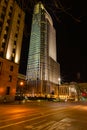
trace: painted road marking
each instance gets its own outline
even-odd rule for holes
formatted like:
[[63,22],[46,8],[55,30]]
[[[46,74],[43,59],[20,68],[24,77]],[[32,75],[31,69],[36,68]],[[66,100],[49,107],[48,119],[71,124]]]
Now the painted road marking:
[[[18,115],[14,118],[8,119],[0,120],[0,124],[1,123],[8,121],[14,120],[24,117],[26,117],[26,115],[22,116],[19,115],[21,114]],[[39,115],[43,116],[43,115],[48,113],[49,112],[53,113],[52,112],[54,111],[50,110],[52,111],[47,111],[44,113],[42,113],[38,112],[37,114],[33,113],[27,113],[29,114],[33,114],[30,116],[28,117],[34,116],[39,114]],[[61,110],[60,107],[59,109],[55,109],[55,112],[57,110]],[[19,116],[20,116],[20,117],[19,118]]]
[[[41,129],[50,130],[55,130],[53,129],[58,130],[64,130],[68,128],[70,128],[72,120],[73,122],[74,120],[70,118],[65,118],[59,121],[53,121],[45,122],[47,121],[43,122],[42,120],[43,123],[42,124],[38,126],[35,126],[36,123],[38,125],[39,123],[38,122],[33,124],[31,130],[43,130]],[[24,128],[28,128],[29,130],[30,126],[30,125],[29,125]]]
[[38,125],[37,124],[46,122],[48,120],[41,120],[43,121],[36,122],[32,125],[28,125],[24,127],[27,128],[28,128],[28,129],[32,127],[32,130],[34,126],[35,127],[34,125]]
[[21,124],[29,121],[35,120],[40,118],[40,119],[44,117],[46,117],[52,115],[53,115],[59,112],[59,111],[51,113],[47,114],[42,115],[44,116],[40,115],[40,116],[29,119],[21,121],[14,123],[2,126],[0,126],[0,129],[8,127],[15,125]]

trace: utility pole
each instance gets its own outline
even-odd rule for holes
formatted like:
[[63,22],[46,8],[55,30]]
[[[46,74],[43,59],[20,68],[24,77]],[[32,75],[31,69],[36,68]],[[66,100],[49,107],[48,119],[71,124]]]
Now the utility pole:
[[61,83],[61,78],[58,78],[58,99],[59,97],[59,87]]

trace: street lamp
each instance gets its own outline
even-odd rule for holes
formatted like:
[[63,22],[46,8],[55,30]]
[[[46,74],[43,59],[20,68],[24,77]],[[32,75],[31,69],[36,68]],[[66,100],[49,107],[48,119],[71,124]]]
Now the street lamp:
[[59,76],[58,81],[58,99],[59,97],[59,87],[61,83],[61,78]]
[[20,83],[20,86],[23,86],[24,84],[24,82],[22,80]]
[[62,84],[61,83],[61,78],[58,78],[58,85]]
[[23,96],[23,90],[24,82],[22,81],[19,82],[20,88],[20,96]]

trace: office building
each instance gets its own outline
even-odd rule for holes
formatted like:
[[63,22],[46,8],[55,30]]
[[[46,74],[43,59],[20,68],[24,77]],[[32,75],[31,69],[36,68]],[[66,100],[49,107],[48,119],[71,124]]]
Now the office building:
[[54,28],[52,19],[50,15],[44,7],[42,3],[40,2],[35,5],[33,14],[32,23],[31,31],[30,42],[28,58],[26,74],[26,79],[29,86],[29,96],[46,96],[48,97],[53,96],[57,96],[58,94],[58,79],[60,76],[60,65],[57,61],[57,57],[56,40],[56,33],[55,28]]
[[19,66],[20,59],[21,47],[23,34],[24,22],[25,14],[22,10],[17,4],[15,0],[0,0],[0,100],[3,100],[5,98],[10,101],[13,100],[14,100],[14,96],[16,91],[17,78]]

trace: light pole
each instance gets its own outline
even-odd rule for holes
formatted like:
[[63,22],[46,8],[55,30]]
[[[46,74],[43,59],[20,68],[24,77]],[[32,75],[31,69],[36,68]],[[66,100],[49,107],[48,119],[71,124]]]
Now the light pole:
[[21,80],[19,84],[20,86],[20,96],[23,96],[23,90],[24,82],[22,81]]
[[58,81],[58,99],[59,97],[59,87],[61,83],[61,78],[59,76]]

